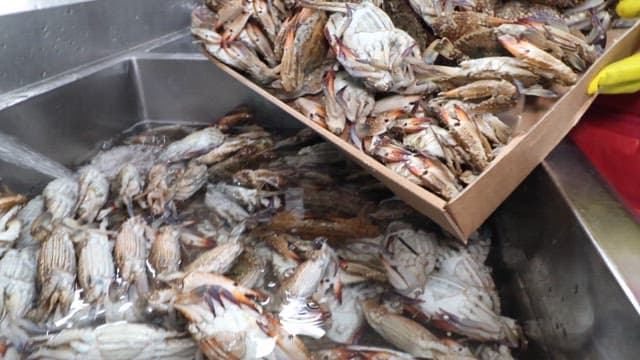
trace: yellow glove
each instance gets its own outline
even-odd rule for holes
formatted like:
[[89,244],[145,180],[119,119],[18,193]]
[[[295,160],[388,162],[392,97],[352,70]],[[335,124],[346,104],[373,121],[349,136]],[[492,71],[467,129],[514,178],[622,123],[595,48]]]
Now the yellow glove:
[[[588,94],[591,95],[598,93],[607,94],[614,94],[633,93],[640,90],[640,53],[614,63],[608,65],[598,73],[588,86]],[[624,18],[631,18],[640,17],[640,0],[620,0],[616,8],[618,15]]]
[[640,90],[640,53],[608,65],[602,69],[590,83],[588,89],[588,94],[592,95],[596,93],[607,94],[616,94],[633,93]]
[[640,17],[640,1],[636,0],[620,0],[616,8],[618,15],[624,18],[631,18]]

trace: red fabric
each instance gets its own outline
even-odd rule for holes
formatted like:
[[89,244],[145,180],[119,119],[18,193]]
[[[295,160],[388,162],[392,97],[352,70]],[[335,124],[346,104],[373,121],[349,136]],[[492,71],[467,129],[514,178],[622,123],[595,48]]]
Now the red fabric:
[[572,140],[590,160],[601,174],[617,192],[636,217],[640,220],[640,93],[630,95],[601,95],[594,103],[578,125],[573,130],[569,135]]

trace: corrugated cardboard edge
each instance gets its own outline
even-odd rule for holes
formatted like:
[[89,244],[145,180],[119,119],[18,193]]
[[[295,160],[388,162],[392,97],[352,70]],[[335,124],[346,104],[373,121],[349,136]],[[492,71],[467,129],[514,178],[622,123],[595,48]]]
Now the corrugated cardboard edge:
[[260,86],[254,83],[238,72],[203,51],[207,58],[225,72],[261,96],[273,103],[299,121],[311,128],[327,140],[342,150],[351,159],[361,166],[366,171],[385,184],[388,188],[409,205],[441,226],[457,238],[463,239],[463,233],[451,216],[445,210],[446,202],[418,185],[414,184],[387,168],[382,164],[321,126],[307,118],[302,114],[271,94]]
[[580,79],[576,85],[554,104],[550,110],[525,134],[511,142],[471,186],[444,207],[462,230],[465,239],[478,228],[509,195],[561,141],[578,122],[594,100],[596,96],[587,96],[587,89],[589,82],[606,65],[633,54],[640,43],[640,21],[616,40]]

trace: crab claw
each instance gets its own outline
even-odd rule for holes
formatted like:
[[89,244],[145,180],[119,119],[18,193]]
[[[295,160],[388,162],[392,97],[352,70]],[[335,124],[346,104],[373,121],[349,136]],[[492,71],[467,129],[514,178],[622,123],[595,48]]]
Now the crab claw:
[[191,233],[187,232],[183,232],[180,236],[180,240],[182,244],[187,246],[199,248],[212,248],[218,245],[214,238],[209,238],[201,236]]
[[285,357],[291,359],[310,359],[311,357],[305,345],[298,337],[287,332],[276,318],[267,313],[265,313],[261,319],[265,321],[257,320],[256,323],[261,330],[267,335],[276,339],[277,346],[279,351],[282,352]]
[[228,128],[244,124],[249,123],[254,120],[254,115],[250,112],[243,109],[238,110],[225,115],[216,122],[216,126],[223,128]]
[[299,98],[292,102],[291,104],[306,117],[317,124],[323,127],[323,128],[327,128],[326,123],[327,114],[320,104],[312,100],[303,97],[299,97]]
[[431,324],[445,331],[463,334],[472,339],[483,341],[493,340],[502,342],[511,347],[517,347],[522,330],[513,320],[504,318],[506,320],[512,320],[509,322],[501,322],[499,328],[469,319],[462,318],[442,309],[439,314],[431,319]]
[[[231,21],[226,23],[227,25],[223,34],[223,38],[228,38],[228,41],[231,42],[235,40],[240,34],[243,30],[249,19],[251,15],[248,13],[243,12],[240,16],[238,16]],[[220,29],[217,27],[218,31]]]
[[436,122],[430,118],[420,117],[410,117],[412,118],[400,119],[394,121],[393,128],[400,128],[405,134],[409,134],[417,132],[428,128]]
[[454,197],[461,191],[461,187],[455,177],[442,162],[436,158],[431,158],[427,156],[414,157],[407,159],[406,164],[406,168],[415,176],[421,179],[423,185],[431,189],[446,200],[448,200]]
[[12,195],[1,197],[0,200],[0,209],[3,210],[7,210],[12,208],[16,205],[22,204],[26,203],[28,199],[23,195],[19,194],[14,194],[16,195]]
[[218,292],[212,289],[208,289],[204,298],[208,306],[214,317],[217,316],[215,309],[215,305],[214,300],[216,300],[224,310],[225,308],[224,303],[221,298]]
[[406,114],[404,110],[399,109],[385,112],[380,114],[374,118],[370,118],[366,120],[367,130],[366,136],[378,136],[383,134],[387,132],[393,123],[393,120],[397,119],[397,118]]
[[[379,139],[374,137],[364,137],[363,135],[362,146],[363,150],[368,154],[372,154],[375,149],[376,149],[378,145]],[[356,126],[356,131],[358,131],[358,126]],[[360,131],[361,133],[365,131],[364,129]]]
[[440,117],[448,128],[450,126],[455,122],[455,118],[453,117],[445,106],[441,106],[439,110],[439,113]]
[[335,100],[336,98],[335,89],[334,84],[335,86],[335,75],[336,77],[335,71],[332,69],[327,72],[327,73],[325,77],[325,83],[328,91],[331,97]]
[[380,144],[373,149],[373,155],[377,156],[386,162],[398,162],[406,160],[411,154],[407,150],[400,146],[393,143],[387,139],[383,139]]
[[288,241],[286,237],[282,234],[277,232],[269,232],[260,236],[268,243],[281,255],[298,262],[302,261],[304,259],[294,250],[297,250],[297,247]]
[[334,70],[330,70],[325,77],[323,89],[327,117],[325,121],[328,129],[332,132],[337,135],[343,134],[345,129],[347,120],[345,112],[345,107],[341,106],[338,96],[341,92],[336,92],[335,85],[336,74]]
[[218,302],[223,309],[225,309],[224,301],[223,303],[222,299],[224,298],[228,300],[237,306],[244,305],[259,313],[261,311],[258,307],[254,302],[238,291],[226,289],[222,287],[218,286],[210,286],[205,289],[204,299],[212,312],[216,317],[215,308],[215,302]]
[[457,105],[454,105],[455,112],[457,117],[463,121],[467,122],[471,121],[469,116],[465,110],[460,106],[456,104]]
[[518,39],[510,35],[507,34],[498,36],[499,41],[505,49],[509,51],[514,56],[522,60],[533,68],[530,70],[549,79],[555,80],[565,85],[573,85],[577,80],[577,75],[566,65],[560,60],[548,53],[540,49],[530,42],[524,39]]
[[303,259],[300,255],[290,249],[287,249],[289,250],[285,252],[286,256],[295,261],[298,262],[302,261]]
[[429,169],[432,165],[428,158],[412,158],[410,162],[409,160],[406,165],[407,168],[414,176],[421,177],[430,170]]
[[[238,302],[247,305],[256,306],[252,299],[259,301],[266,301],[268,298],[267,294],[239,285],[234,281],[224,276],[212,273],[192,272],[186,275],[183,280],[183,290],[188,291],[194,289],[203,288],[207,289],[211,287],[219,287],[228,291],[223,294],[229,294],[235,297]],[[228,300],[233,301],[232,299],[228,298]],[[249,304],[244,303],[249,302]]]

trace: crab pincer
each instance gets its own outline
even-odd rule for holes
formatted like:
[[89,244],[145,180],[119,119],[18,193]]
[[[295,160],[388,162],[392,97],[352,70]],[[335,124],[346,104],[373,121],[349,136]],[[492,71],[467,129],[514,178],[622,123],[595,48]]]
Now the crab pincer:
[[459,103],[454,101],[444,104],[440,110],[440,115],[441,119],[446,125],[449,131],[459,144],[470,155],[471,165],[479,172],[489,165],[488,164],[491,159],[491,147],[487,140],[482,134],[475,123],[475,121]]
[[563,62],[552,55],[540,49],[530,42],[524,39],[518,39],[511,35],[505,34],[498,37],[499,42],[514,56],[522,60],[530,66],[530,70],[546,78],[558,81],[565,85],[573,85],[577,80],[577,76],[572,69],[563,63]]
[[[275,318],[263,311],[260,305],[248,297],[256,292],[238,285],[230,279],[212,274],[201,274],[196,282],[190,281],[189,286],[183,286],[183,292],[176,297],[175,306],[190,322],[188,329],[206,356],[214,359],[260,358],[267,357],[273,354],[277,356],[283,355],[287,358],[298,359],[309,359],[308,353],[303,343],[295,336],[286,332]],[[198,282],[202,283],[194,288],[190,286]]]
[[257,312],[260,312],[260,309],[256,306],[254,302],[248,298],[243,294],[237,291],[230,290],[224,287],[215,285],[206,287],[205,294],[204,298],[212,313],[216,316],[215,305],[214,301],[218,303],[225,310],[225,306],[222,298],[228,300],[237,306],[244,305]]

